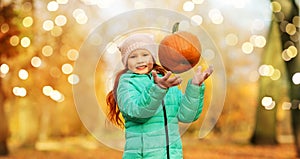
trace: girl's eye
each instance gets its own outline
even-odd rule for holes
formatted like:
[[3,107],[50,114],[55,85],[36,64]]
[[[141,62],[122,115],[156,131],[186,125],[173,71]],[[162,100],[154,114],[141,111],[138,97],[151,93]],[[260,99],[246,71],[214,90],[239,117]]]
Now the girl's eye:
[[136,56],[134,55],[130,56],[128,57],[130,58],[136,58]]
[[148,53],[144,53],[143,56],[149,56],[149,54]]

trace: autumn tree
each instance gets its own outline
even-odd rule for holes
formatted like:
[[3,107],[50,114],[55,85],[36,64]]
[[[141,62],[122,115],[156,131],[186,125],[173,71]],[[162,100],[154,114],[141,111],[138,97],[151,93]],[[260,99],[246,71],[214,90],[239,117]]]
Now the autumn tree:
[[[287,95],[290,99],[290,110],[291,110],[293,134],[295,138],[295,143],[297,150],[298,156],[300,156],[300,109],[299,111],[300,98],[299,89],[300,91],[299,80],[300,63],[299,48],[300,35],[299,30],[300,25],[299,8],[294,0],[285,1],[283,0],[272,0],[273,17],[266,50],[262,58],[262,62],[270,64],[268,67],[282,63],[284,69],[282,75],[287,81],[288,89]],[[276,136],[276,110],[274,107],[269,110],[264,109],[263,107],[259,106],[257,110],[256,125],[251,141],[256,144],[273,144],[277,143]],[[260,96],[259,101],[262,101],[262,105],[265,101],[270,101],[269,106],[275,106],[276,100],[285,95],[281,88],[283,83],[277,83],[277,85],[271,84],[262,78],[261,83]],[[264,105],[268,107],[268,104]]]

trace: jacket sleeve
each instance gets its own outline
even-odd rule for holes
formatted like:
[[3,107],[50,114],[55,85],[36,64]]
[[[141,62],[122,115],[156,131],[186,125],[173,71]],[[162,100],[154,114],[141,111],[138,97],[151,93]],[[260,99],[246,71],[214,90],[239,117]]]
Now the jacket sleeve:
[[145,122],[151,117],[155,114],[158,108],[161,104],[164,97],[167,91],[167,90],[161,88],[155,84],[151,83],[144,87],[147,87],[141,91],[136,90],[136,86],[133,82],[130,77],[126,76],[127,77],[121,76],[120,82],[117,91],[117,102],[120,110],[123,116],[128,120],[132,120],[135,122],[141,123]]
[[178,112],[178,120],[185,123],[189,123],[194,121],[198,119],[202,111],[203,105],[203,101],[205,89],[205,87],[204,82],[202,85],[198,86],[192,84],[190,79],[187,86],[185,93],[182,97]]

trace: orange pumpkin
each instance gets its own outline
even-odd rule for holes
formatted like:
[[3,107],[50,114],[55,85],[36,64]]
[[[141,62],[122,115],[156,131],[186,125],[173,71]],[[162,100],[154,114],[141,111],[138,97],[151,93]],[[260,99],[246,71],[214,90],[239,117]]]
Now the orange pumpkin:
[[179,23],[176,23],[173,28],[173,34],[167,36],[160,42],[159,46],[158,55],[160,64],[167,70],[168,70],[174,73],[181,73],[189,70],[192,68],[199,62],[201,54],[201,46],[200,42],[196,36],[191,33],[184,31],[179,31],[174,33],[174,29],[176,31],[178,27]]

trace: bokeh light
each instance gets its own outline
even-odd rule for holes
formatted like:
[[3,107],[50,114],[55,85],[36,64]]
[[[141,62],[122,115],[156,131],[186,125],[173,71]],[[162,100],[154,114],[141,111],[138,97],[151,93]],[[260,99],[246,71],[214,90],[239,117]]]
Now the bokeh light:
[[262,106],[266,106],[264,107],[271,105],[273,100],[272,97],[266,96],[264,97],[263,98],[261,101]]
[[20,69],[18,75],[20,79],[24,80],[28,79],[29,75],[29,73],[24,69]]
[[10,40],[10,44],[13,46],[17,46],[19,44],[20,40],[18,36],[15,35],[11,37]]
[[59,4],[55,1],[50,1],[47,5],[47,7],[48,11],[52,11],[53,12],[58,10],[59,6]]
[[52,30],[51,29],[51,34],[53,37],[57,37],[61,35],[63,33],[63,29],[59,26],[54,26]]
[[295,34],[297,30],[296,31],[296,26],[294,24],[290,23],[287,24],[285,29],[288,34],[290,35],[294,35]]
[[68,59],[72,61],[76,61],[78,59],[79,55],[79,54],[78,50],[74,49],[70,49],[67,53],[67,55]]
[[79,76],[75,74],[72,74],[68,76],[68,82],[73,85],[75,85],[79,83],[80,81]]
[[281,75],[281,74],[280,70],[276,69],[275,69],[273,73],[270,77],[272,80],[276,80],[280,79]]
[[203,20],[202,16],[198,15],[195,15],[191,17],[191,24],[195,26],[200,26],[202,24]]
[[47,96],[51,96],[50,95],[53,90],[54,89],[50,86],[44,86],[42,89],[43,94]]
[[42,61],[39,57],[35,56],[31,59],[31,65],[34,67],[40,67],[42,63]]
[[50,98],[55,101],[58,102],[63,102],[64,100],[64,95],[62,93],[57,90],[54,90],[50,92]]
[[300,16],[294,16],[292,21],[293,23],[296,27],[300,28]]
[[254,48],[253,44],[249,42],[245,42],[245,44],[244,42],[242,46],[242,50],[245,54],[249,54],[253,52]]
[[21,46],[25,48],[29,47],[31,43],[31,42],[30,38],[26,37],[23,37],[21,40]]
[[277,13],[281,11],[281,4],[278,2],[275,1],[271,2],[271,8],[273,12]]
[[250,41],[255,47],[262,48],[266,45],[266,40],[264,36],[258,35],[253,35],[250,37]]
[[72,14],[78,24],[86,24],[88,20],[88,18],[84,10],[82,9],[75,9]]
[[289,102],[283,102],[282,105],[282,109],[285,110],[290,110],[292,108],[292,104]]
[[2,65],[1,63],[0,70],[1,74],[2,74],[6,75],[9,71],[10,68],[9,67],[7,64],[3,63]]
[[73,66],[71,64],[65,63],[67,64],[63,64],[62,67],[62,72],[65,74],[71,74],[73,71]]
[[267,65],[263,64],[265,65],[261,65],[258,70],[259,74],[262,76],[272,76],[275,70],[273,66],[271,65]]
[[262,98],[261,102],[262,106],[264,106],[266,110],[272,110],[275,106],[276,104],[272,97],[266,96]]
[[193,0],[191,1],[195,4],[201,4],[205,1],[203,0]]
[[238,41],[238,36],[236,34],[232,33],[228,34],[227,34],[225,38],[225,40],[226,44],[230,46],[234,46],[237,45]]
[[53,48],[51,46],[47,45],[45,45],[42,49],[42,54],[47,57],[51,56],[53,53]]
[[24,97],[27,95],[27,90],[23,87],[13,87],[13,90],[12,91],[15,96]]
[[7,23],[3,23],[1,26],[1,28],[0,28],[2,33],[4,34],[8,32],[9,30],[9,25]]
[[32,9],[32,3],[30,2],[24,2],[22,6],[22,9],[26,12],[30,12]]
[[57,0],[55,1],[59,4],[66,4],[70,1],[66,0]]
[[45,20],[43,24],[43,28],[45,31],[49,31],[53,29],[54,28],[54,24],[52,20]]
[[191,1],[188,1],[184,2],[183,6],[183,10],[185,11],[189,11],[187,12],[192,11],[193,11],[195,7],[195,4]]
[[292,77],[292,80],[295,85],[299,85],[300,83],[300,72],[295,73]]
[[218,9],[211,9],[209,12],[209,18],[211,19],[212,23],[217,24],[222,24],[224,19],[224,18],[220,10]]
[[24,27],[31,27],[33,23],[33,18],[29,16],[24,18],[22,23]]
[[66,25],[67,21],[67,20],[66,16],[62,15],[58,15],[55,19],[54,21],[57,26],[62,26]]

